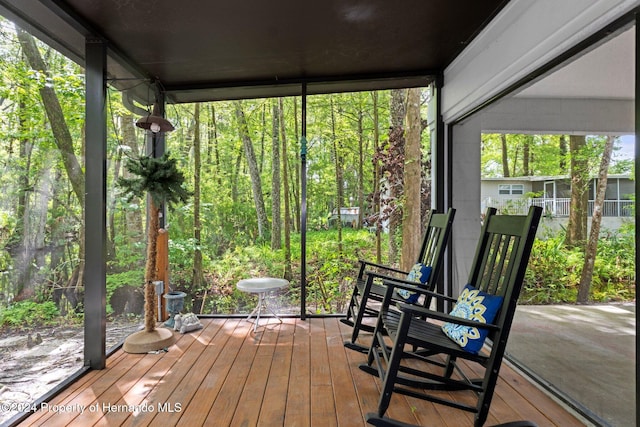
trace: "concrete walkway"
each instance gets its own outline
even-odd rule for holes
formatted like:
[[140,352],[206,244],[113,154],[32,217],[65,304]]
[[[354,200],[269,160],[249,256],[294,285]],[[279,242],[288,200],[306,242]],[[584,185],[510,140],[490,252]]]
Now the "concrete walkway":
[[531,306],[521,305],[517,309],[507,349],[510,355],[540,377],[585,407],[604,421],[602,425],[621,426],[634,426],[636,421],[636,395],[635,380],[636,358],[635,350],[636,326],[635,303],[625,304],[577,306],[571,305]]

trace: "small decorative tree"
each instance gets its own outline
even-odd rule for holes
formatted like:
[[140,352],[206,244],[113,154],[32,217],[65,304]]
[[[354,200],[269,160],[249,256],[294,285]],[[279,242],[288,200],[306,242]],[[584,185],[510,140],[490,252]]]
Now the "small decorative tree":
[[[143,333],[150,334],[155,331],[156,317],[156,299],[154,282],[157,278],[156,264],[157,250],[157,241],[159,233],[159,217],[162,206],[178,202],[186,202],[191,194],[188,190],[184,188],[185,177],[177,168],[175,159],[170,158],[167,152],[161,157],[157,158],[150,156],[129,159],[125,167],[131,173],[132,177],[119,179],[118,184],[129,196],[129,201],[134,197],[149,196],[148,200],[149,206],[148,210],[149,216],[147,235],[147,250],[145,270],[145,329],[129,337]],[[146,351],[135,351],[136,345],[128,345],[134,350],[128,352],[146,352],[151,350],[144,347]],[[150,338],[142,336],[141,340],[148,344]],[[160,345],[160,349],[166,345]]]

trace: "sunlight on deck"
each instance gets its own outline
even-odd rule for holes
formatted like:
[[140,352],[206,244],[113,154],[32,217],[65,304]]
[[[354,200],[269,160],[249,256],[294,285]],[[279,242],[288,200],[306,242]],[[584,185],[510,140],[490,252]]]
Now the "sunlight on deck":
[[[240,319],[215,319],[202,319],[205,328],[184,335],[165,353],[137,355],[117,352],[108,359],[107,369],[88,373],[55,398],[50,404],[86,409],[82,411],[59,412],[40,410],[25,420],[21,425],[65,426],[70,425],[147,425],[160,423],[164,426],[180,425],[253,426],[308,426],[315,425],[366,426],[365,416],[376,409],[379,392],[379,380],[357,368],[365,359],[365,355],[346,349],[342,343],[349,335],[349,329],[336,318],[284,319],[282,324],[273,319],[253,333],[253,323]],[[540,425],[579,426],[584,424],[509,367],[504,365],[487,425],[522,419],[532,420]],[[468,413],[395,394],[387,416],[416,425],[461,426],[473,424],[473,416]],[[459,401],[470,401],[473,397],[460,392]]]

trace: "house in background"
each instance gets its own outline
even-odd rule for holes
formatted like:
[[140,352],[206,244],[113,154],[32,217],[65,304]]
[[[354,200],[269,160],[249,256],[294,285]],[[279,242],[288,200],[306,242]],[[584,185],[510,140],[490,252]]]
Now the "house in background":
[[[525,214],[530,205],[540,206],[544,208],[546,222],[557,223],[565,226],[568,219],[571,194],[571,182],[568,176],[527,176],[521,177],[481,178],[481,212],[485,211],[487,207],[495,207],[500,213]],[[634,199],[634,183],[629,174],[613,174],[608,176],[607,187],[603,209],[603,227],[616,230],[623,222],[632,220]],[[597,177],[590,180],[589,188],[588,217],[592,215],[597,186]]]
[[[343,226],[355,228],[359,228],[359,207],[341,207],[340,210],[340,218]],[[336,208],[334,208],[328,218],[328,223],[329,227],[335,227],[338,220],[338,212]]]

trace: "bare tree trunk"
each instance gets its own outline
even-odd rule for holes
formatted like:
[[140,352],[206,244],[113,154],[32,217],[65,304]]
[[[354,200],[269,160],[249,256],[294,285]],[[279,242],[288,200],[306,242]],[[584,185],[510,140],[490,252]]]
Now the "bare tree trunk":
[[341,147],[336,135],[336,124],[334,107],[333,96],[330,94],[331,122],[332,138],[333,142],[336,183],[336,192],[337,190],[336,199],[337,219],[338,241],[338,248],[339,254],[343,254],[342,237],[342,219],[341,210],[343,206],[343,178],[341,154]]
[[614,138],[609,136],[606,142],[599,170],[597,190],[592,217],[591,228],[588,241],[585,252],[585,257],[578,290],[577,301],[578,304],[586,304],[588,301],[596,255],[602,217],[602,211],[607,185],[607,175],[613,149]]
[[[400,201],[403,193],[402,189],[403,183],[402,171],[397,171],[397,175],[391,178],[392,182],[389,182],[389,199],[391,202],[389,220],[389,262],[393,264],[399,259],[399,252],[398,235],[402,226],[402,208]],[[404,135],[403,122],[406,114],[405,99],[406,90],[402,89],[393,89],[391,97],[391,128],[389,134],[389,139],[390,151],[398,154],[398,161],[404,158]]]
[[[122,160],[123,150],[119,147],[128,147],[135,155],[139,155],[139,150],[136,144],[134,117],[131,113],[121,115],[112,117],[114,129],[120,130],[121,134],[114,158],[113,167],[113,181],[116,183],[122,174],[128,175],[128,172],[122,168]],[[116,211],[117,193],[110,191],[109,198],[108,218],[107,253],[108,260],[115,260],[117,255],[117,248],[115,244],[116,231],[117,227],[115,221]],[[125,223],[122,229],[125,230],[130,242],[139,242],[142,237],[142,219],[139,210],[128,210],[125,215]],[[136,197],[130,202],[133,204],[140,204]]]
[[237,152],[235,164],[232,172],[231,195],[233,203],[238,203],[239,194],[238,193],[238,183],[241,166],[243,147],[241,146]]
[[[13,259],[13,269],[12,276],[13,290],[16,300],[31,298],[35,291],[32,286],[31,277],[34,253],[29,241],[30,229],[27,205],[28,207],[30,190],[31,184],[29,179],[31,164],[31,156],[33,144],[22,136],[19,140],[19,158],[22,165],[18,179],[18,193],[16,211],[16,227],[11,239],[6,248]],[[20,112],[18,122],[18,130],[20,134],[27,129],[22,111],[25,107],[23,102],[19,102],[18,108]]]
[[[107,211],[107,240],[106,244],[107,248],[107,260],[112,261],[116,259],[116,247],[115,243],[116,233],[116,229],[115,218],[117,197],[115,192],[110,192]],[[113,163],[113,170],[114,182],[117,182],[120,177],[120,174],[122,170],[122,151],[119,147],[123,145],[124,133],[124,126],[125,117],[132,118],[131,115],[125,115],[112,116],[112,120],[116,134],[116,138],[118,141]],[[118,138],[118,129],[122,130],[122,138]]]
[[262,174],[265,161],[265,147],[266,125],[266,103],[262,103],[261,120],[261,131],[260,146],[259,161],[257,162],[259,166],[259,170],[260,174]]
[[561,135],[559,139],[559,148],[560,160],[559,165],[561,173],[566,173],[566,156],[568,152],[568,148],[567,144],[566,135]]
[[531,176],[530,165],[530,157],[532,137],[531,135],[525,135],[524,139],[523,150],[523,176]]
[[[381,212],[380,199],[380,184],[381,174],[379,161],[375,157],[373,161],[374,177],[373,188],[374,200],[373,202],[375,214],[377,215],[375,236],[376,234],[376,262],[381,264],[382,251],[381,244],[381,240],[382,223],[380,219]],[[371,92],[373,100],[373,111],[374,133],[374,153],[379,152],[379,123],[378,100],[378,92],[376,91]]]
[[519,146],[516,146],[516,148],[513,156],[512,169],[511,176],[517,176],[517,169],[519,150]]
[[407,125],[404,168],[404,198],[405,202],[403,208],[404,216],[402,230],[402,243],[401,266],[405,271],[410,270],[416,259],[420,249],[421,237],[421,150],[420,136],[421,130],[420,105],[420,88],[413,88],[408,90],[407,101]]
[[358,183],[357,194],[359,211],[358,214],[358,222],[357,227],[361,228],[363,223],[364,213],[364,138],[363,121],[364,111],[360,102],[358,112]]
[[[126,211],[125,218],[125,223],[123,228],[126,232],[127,241],[130,243],[140,242],[143,238],[144,234],[144,227],[146,219],[143,218],[142,213],[140,209],[132,209]],[[124,146],[129,147],[135,156],[139,156],[142,150],[137,144],[137,140],[135,130],[134,115],[125,115],[122,119],[122,141]],[[141,206],[142,204],[138,197],[133,197],[130,202],[135,205]],[[132,174],[125,168],[122,172],[124,176],[129,178]]]
[[[296,161],[294,165],[294,182],[292,186],[293,199],[294,203],[295,222],[294,223],[296,231],[300,232],[301,218],[301,203],[300,190],[299,186],[301,182],[301,169],[300,148],[298,144],[295,157]],[[300,140],[300,136],[298,122],[298,117],[297,98],[293,98],[294,129],[294,133],[297,145]]]
[[[47,115],[58,148],[62,157],[62,161],[70,181],[73,190],[80,204],[84,207],[84,176],[79,162],[75,154],[73,146],[73,141],[65,120],[60,103],[53,88],[46,85],[44,85],[39,89]],[[19,41],[22,48],[31,68],[48,76],[49,71],[41,56],[34,39],[30,34],[18,28],[16,28]]]
[[[68,263],[64,262],[65,256],[65,249],[74,241],[74,237],[66,228],[63,223],[56,221],[52,221],[50,233],[51,242],[60,242],[53,245],[51,252],[50,267],[53,277],[52,282],[54,289],[59,289],[66,286],[70,274]],[[60,169],[56,167],[54,181],[54,188],[55,194],[52,199],[52,212],[62,212],[66,207],[61,203],[60,190],[60,184],[62,181],[62,173]]]
[[[45,245],[46,235],[48,207],[55,189],[55,184],[51,173],[52,169],[51,164],[44,164],[39,175],[30,183],[32,195],[31,200],[21,219],[24,227],[22,231],[21,241],[17,251],[12,250],[12,254],[16,254],[14,259],[17,275],[17,300],[30,298],[34,296],[39,286],[48,281],[41,275],[46,264],[45,256],[49,253]],[[54,162],[53,153],[44,161],[48,163]]]
[[203,260],[201,247],[202,241],[202,235],[201,237],[202,228],[200,211],[201,203],[201,149],[200,118],[200,103],[196,103],[194,107],[194,120],[193,141],[194,163],[193,223],[193,228],[195,245],[193,267],[193,287],[198,293],[202,290],[204,282],[203,267]]
[[288,155],[286,132],[284,117],[283,98],[278,98],[278,111],[280,119],[281,136],[282,144],[282,173],[284,192],[284,223],[285,265],[284,278],[290,281],[293,277],[291,259],[291,213],[289,191]]
[[[278,100],[273,99],[272,102],[272,179],[271,183],[272,201],[272,218],[271,241],[271,248],[274,250],[280,249],[282,245],[282,239],[281,200],[280,157],[280,149],[279,132],[280,128],[279,121],[280,118],[278,104]],[[286,156],[285,152],[282,156]]]
[[251,178],[253,197],[256,210],[258,227],[258,236],[263,240],[267,238],[268,223],[262,190],[261,180],[257,162],[249,132],[248,125],[242,106],[242,101],[234,101],[235,110],[239,131],[248,165]]
[[214,158],[214,165],[215,167],[214,172],[218,185],[222,185],[222,177],[220,163],[220,153],[218,139],[218,135],[216,115],[214,104],[210,104],[210,120],[209,135],[207,147],[207,163],[211,163],[211,156],[213,150]]
[[502,157],[502,159],[503,177],[509,177],[510,175],[509,167],[508,162],[508,150],[506,134],[501,134]]
[[584,148],[586,144],[585,136],[581,135],[570,135],[570,141],[571,163],[571,191],[570,212],[565,244],[570,247],[584,247],[586,238],[587,225],[588,193],[589,180],[588,173],[588,160],[584,153]]
[[[75,154],[71,135],[65,120],[61,105],[53,88],[44,84],[39,90],[57,147],[60,152],[63,164],[73,191],[76,196],[80,206],[84,211],[85,180],[81,165]],[[16,27],[17,36],[26,58],[31,68],[48,76],[49,71],[39,51],[34,38],[28,33]],[[83,288],[84,249],[84,241],[80,240],[78,252],[79,262],[69,284],[73,288],[78,292]],[[84,235],[84,224],[81,224],[80,236]]]

